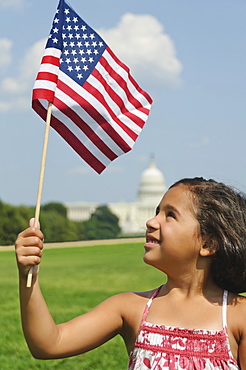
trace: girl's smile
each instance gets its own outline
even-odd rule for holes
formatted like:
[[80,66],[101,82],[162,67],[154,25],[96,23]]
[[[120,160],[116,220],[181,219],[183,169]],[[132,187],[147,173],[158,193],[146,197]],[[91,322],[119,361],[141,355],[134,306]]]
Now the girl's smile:
[[199,224],[195,216],[191,195],[190,191],[182,185],[178,185],[168,190],[157,209],[156,216],[147,222],[146,239],[144,261],[149,264],[154,266],[163,271],[167,272],[167,267],[174,264],[184,263],[184,261],[194,264],[198,257],[202,244],[201,238],[199,236]]

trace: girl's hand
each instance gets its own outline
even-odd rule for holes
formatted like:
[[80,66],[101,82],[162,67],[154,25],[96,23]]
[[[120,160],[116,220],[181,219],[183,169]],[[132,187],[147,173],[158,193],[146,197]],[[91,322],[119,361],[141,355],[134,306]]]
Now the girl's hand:
[[31,267],[33,267],[33,275],[36,275],[38,271],[38,265],[40,264],[42,255],[43,245],[43,234],[40,229],[33,226],[33,218],[30,221],[30,227],[25,230],[19,234],[16,240],[15,244],[17,263],[20,275],[25,279]]

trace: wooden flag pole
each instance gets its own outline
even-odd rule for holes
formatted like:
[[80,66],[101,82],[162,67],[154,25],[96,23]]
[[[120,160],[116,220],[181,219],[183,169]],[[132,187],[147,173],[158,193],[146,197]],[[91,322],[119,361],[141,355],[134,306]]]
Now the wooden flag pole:
[[[39,218],[41,203],[43,185],[44,179],[44,175],[46,159],[47,150],[49,133],[50,123],[51,119],[52,103],[48,101],[48,106],[46,120],[46,125],[44,139],[42,157],[40,171],[37,199],[35,212],[34,227],[38,227]],[[27,278],[27,287],[31,287],[32,283],[32,281],[33,267],[29,270]]]

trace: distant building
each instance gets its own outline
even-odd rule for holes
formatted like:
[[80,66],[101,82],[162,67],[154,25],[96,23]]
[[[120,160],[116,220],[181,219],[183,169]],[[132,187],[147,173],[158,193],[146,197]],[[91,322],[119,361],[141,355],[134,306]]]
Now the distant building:
[[[115,203],[110,203],[107,205],[111,211],[113,213],[118,216],[121,229],[123,234],[136,234],[145,232],[146,225],[146,221],[154,216],[156,208],[166,190],[165,180],[161,171],[156,167],[155,160],[151,158],[149,167],[142,172],[136,201],[132,203],[121,202]],[[68,203],[66,204],[68,219],[76,221],[84,221],[90,218],[90,216],[100,204],[94,203],[78,202],[80,203]]]

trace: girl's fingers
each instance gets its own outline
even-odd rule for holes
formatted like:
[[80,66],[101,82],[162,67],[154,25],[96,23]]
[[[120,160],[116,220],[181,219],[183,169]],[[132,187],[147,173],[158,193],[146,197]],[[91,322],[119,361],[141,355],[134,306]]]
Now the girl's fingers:
[[26,276],[31,267],[35,266],[40,264],[42,256],[43,244],[43,236],[42,232],[38,229],[33,227],[29,227],[18,235],[18,237],[15,243],[17,263],[21,274]]

